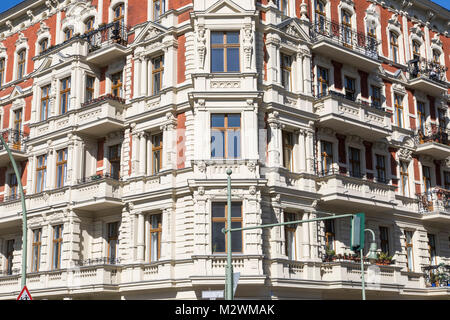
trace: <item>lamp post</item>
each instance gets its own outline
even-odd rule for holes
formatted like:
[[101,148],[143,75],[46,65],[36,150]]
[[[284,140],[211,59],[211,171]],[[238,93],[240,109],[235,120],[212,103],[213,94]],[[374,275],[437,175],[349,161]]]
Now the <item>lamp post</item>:
[[[17,165],[8,146],[3,137],[3,133],[0,134],[0,139],[7,152],[10,159],[15,173],[21,199],[22,210],[23,228],[22,233],[23,231],[22,242],[22,258],[21,287],[23,288],[26,284],[27,255],[27,217],[25,201],[22,183],[21,182],[21,178],[18,170]],[[12,140],[10,136],[8,140]],[[20,132],[17,133],[20,135]]]
[[[370,229],[364,229],[364,231],[369,232],[372,234],[372,238],[373,242],[370,245],[370,247],[368,257],[369,260],[375,260],[377,259],[377,255],[376,251],[377,249],[377,245],[375,241],[375,233]],[[364,262],[363,247],[360,248],[361,260],[361,270],[362,290],[362,300],[366,300],[365,289],[365,285],[364,266]]]
[[233,300],[233,272],[232,259],[232,255],[231,224],[231,178],[232,170],[228,169],[226,172],[227,176],[227,227],[225,231],[227,239],[227,256],[226,279],[226,296],[225,294],[227,300]]

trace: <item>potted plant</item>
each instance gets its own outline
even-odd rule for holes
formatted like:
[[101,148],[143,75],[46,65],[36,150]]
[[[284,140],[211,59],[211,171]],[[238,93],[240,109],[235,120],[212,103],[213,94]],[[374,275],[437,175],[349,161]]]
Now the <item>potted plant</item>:
[[326,261],[334,261],[336,257],[335,251],[333,250],[328,246],[326,248],[326,258],[325,256]]
[[434,273],[433,272],[430,276],[430,282],[432,287],[436,287],[438,282],[439,276],[438,278],[438,274]]

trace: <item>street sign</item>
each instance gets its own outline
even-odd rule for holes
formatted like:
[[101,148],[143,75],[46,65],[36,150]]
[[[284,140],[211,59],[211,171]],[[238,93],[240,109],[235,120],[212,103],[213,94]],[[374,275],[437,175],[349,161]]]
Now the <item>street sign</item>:
[[17,300],[32,300],[32,298],[26,286],[24,286],[21,292],[17,298]]
[[358,213],[352,217],[351,226],[351,248],[354,252],[355,251],[359,250],[360,248],[364,248],[364,237],[365,221],[365,217],[363,213]]
[[233,297],[235,294],[237,286],[240,276],[240,272],[235,272],[237,273],[233,273]]
[[202,298],[205,299],[216,300],[216,298],[223,298],[224,296],[224,291],[222,290],[210,290],[206,291],[202,291]]

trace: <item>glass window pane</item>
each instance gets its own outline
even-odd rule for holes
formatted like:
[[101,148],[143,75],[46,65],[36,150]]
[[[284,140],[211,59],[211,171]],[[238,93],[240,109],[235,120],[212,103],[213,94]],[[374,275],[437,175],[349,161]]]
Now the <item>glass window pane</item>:
[[212,32],[211,35],[211,44],[223,44],[223,36],[224,36],[222,32]]
[[228,157],[233,158],[239,158],[240,156],[240,130],[227,130],[227,143]]
[[223,48],[213,48],[211,51],[211,72],[223,72],[224,70],[224,53]]
[[211,130],[211,156],[214,157],[219,158],[223,158],[225,154],[225,133],[224,131],[216,130]]
[[237,72],[240,70],[239,59],[239,48],[227,48],[227,72]]
[[[242,231],[236,231],[231,233],[232,235],[232,252],[242,252]],[[240,222],[232,222],[231,225],[232,228],[240,228],[242,227],[242,223]]]
[[227,44],[238,44],[239,42],[239,32],[227,32]]
[[225,203],[212,203],[212,217],[225,217]]
[[241,203],[233,203],[232,201],[231,208],[231,217],[241,217],[242,215],[241,207]]
[[224,222],[213,222],[212,225],[212,252],[225,252],[225,236],[223,232],[222,234],[222,229],[226,227]]
[[225,122],[224,120],[225,118],[223,114],[212,114],[211,117],[211,127],[223,127],[225,126]]
[[240,127],[240,114],[231,114],[229,115],[228,116],[228,127]]
[[153,232],[151,235],[151,254],[150,261],[157,261],[158,259],[158,234],[157,232]]

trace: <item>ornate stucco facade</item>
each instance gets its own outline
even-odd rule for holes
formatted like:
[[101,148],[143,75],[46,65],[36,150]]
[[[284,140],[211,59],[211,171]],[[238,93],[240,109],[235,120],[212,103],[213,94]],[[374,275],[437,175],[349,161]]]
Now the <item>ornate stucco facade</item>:
[[[427,266],[450,265],[450,210],[447,202],[450,186],[450,144],[448,138],[450,13],[431,1],[327,0],[242,0],[149,0],[25,1],[0,15],[0,126],[21,169],[28,214],[28,258],[27,285],[34,299],[200,299],[202,290],[223,289],[225,271],[225,241],[220,232],[226,198],[226,169],[232,168],[233,224],[245,226],[319,217],[329,213],[366,213],[366,226],[375,231],[378,248],[394,258],[389,265],[379,265],[378,283],[367,289],[367,298],[420,299],[449,299],[449,290],[442,279],[432,288]],[[233,239],[233,264],[240,277],[236,298],[279,299],[360,299],[360,264],[350,258],[350,219],[339,219],[329,224],[318,222],[283,228],[247,230]],[[0,299],[14,299],[19,292],[22,250],[22,218],[17,186],[6,151],[2,147],[0,155]]]

